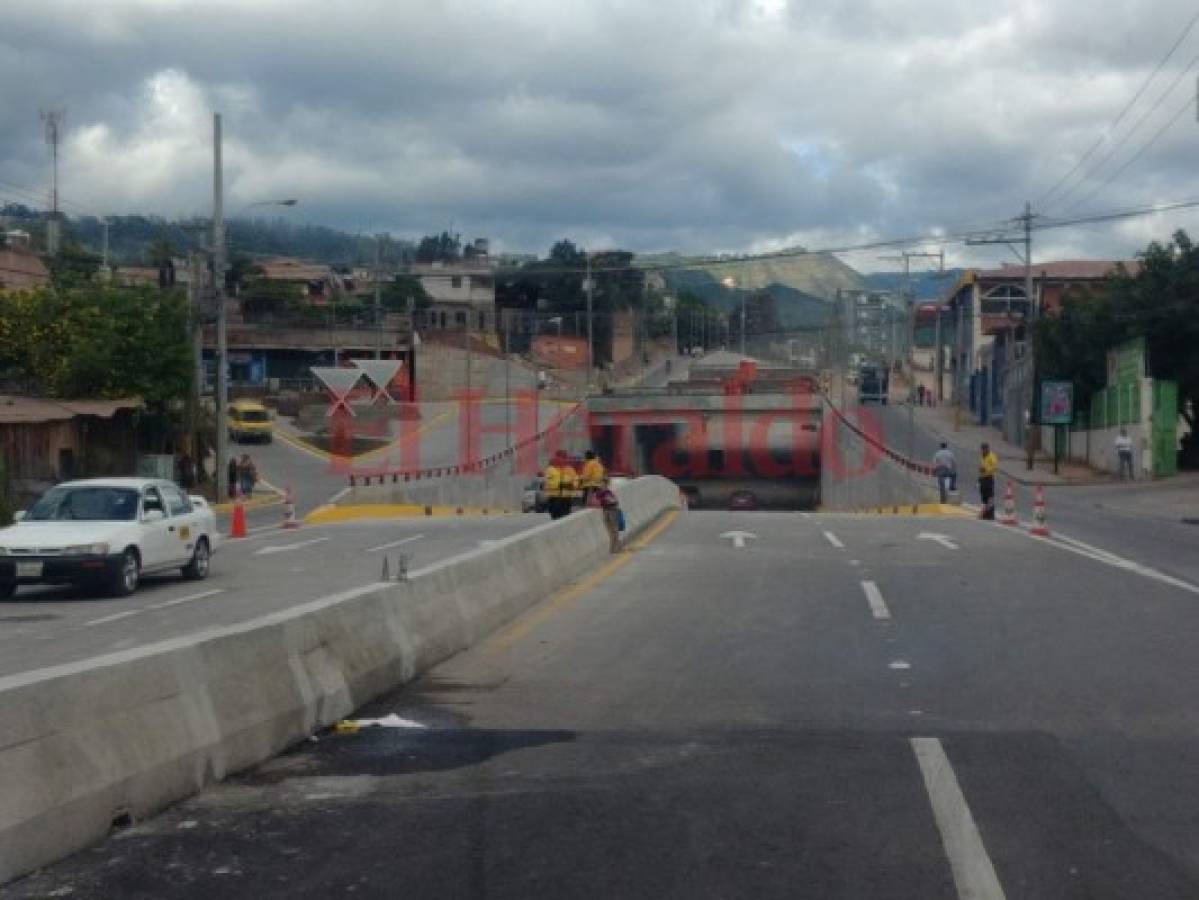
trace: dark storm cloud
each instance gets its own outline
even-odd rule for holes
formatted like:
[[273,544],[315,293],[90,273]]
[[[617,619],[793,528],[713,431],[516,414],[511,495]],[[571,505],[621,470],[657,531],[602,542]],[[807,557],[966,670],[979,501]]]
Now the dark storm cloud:
[[[46,160],[36,110],[47,105],[68,107],[68,137],[63,160],[64,195],[77,210],[194,213],[210,207],[210,112],[225,114],[230,209],[266,197],[300,196],[300,219],[413,234],[450,226],[520,249],[543,249],[559,235],[644,249],[721,250],[776,247],[795,240],[824,245],[1002,219],[1045,192],[1093,142],[1192,15],[1186,3],[1131,2],[1097,16],[1082,0],[969,4],[944,0],[632,2],[359,2],[338,10],[315,0],[203,3],[180,0],[109,0],[103,4],[9,0],[0,9],[0,198],[19,199],[44,190]],[[1175,126],[1145,158],[1080,208],[1112,208],[1199,195],[1190,163],[1193,121]],[[1054,234],[1048,249],[1087,255],[1129,253],[1149,229],[1187,223],[1185,216],[1133,226]],[[1199,53],[1199,34],[1193,34],[1141,107]],[[1185,83],[1126,148],[1130,154],[1186,96]],[[1088,187],[1069,196],[1057,213],[1089,195]],[[1091,182],[1097,187],[1122,160],[1119,156]]]

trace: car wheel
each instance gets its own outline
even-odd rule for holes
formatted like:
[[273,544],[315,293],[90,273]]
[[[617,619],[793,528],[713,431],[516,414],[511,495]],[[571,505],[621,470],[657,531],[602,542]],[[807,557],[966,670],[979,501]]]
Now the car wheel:
[[191,561],[182,570],[183,576],[190,580],[202,580],[208,576],[210,568],[210,548],[206,538],[201,537],[196,544]]
[[136,590],[140,579],[140,560],[138,554],[133,548],[128,548],[122,555],[118,569],[110,578],[109,585],[109,593],[114,596],[128,596]]
[[6,600],[12,598],[15,594],[17,587],[16,582],[0,582],[0,600]]

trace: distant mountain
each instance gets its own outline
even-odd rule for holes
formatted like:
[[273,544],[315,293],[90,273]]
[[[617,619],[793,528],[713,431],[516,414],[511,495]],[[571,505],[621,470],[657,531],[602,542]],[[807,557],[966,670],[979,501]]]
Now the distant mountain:
[[[354,234],[325,226],[294,223],[278,218],[236,218],[225,223],[231,256],[290,256],[349,266],[370,264],[374,259],[375,241],[373,236]],[[109,256],[115,264],[136,265],[149,263],[154,255],[154,248],[165,242],[175,254],[184,254],[189,248],[209,245],[211,224],[208,218],[171,219],[139,215],[109,216]],[[88,250],[99,253],[103,243],[103,222],[95,216],[65,218],[65,235]],[[16,204],[0,207],[0,221],[30,231],[39,245],[44,233],[45,212]],[[384,244],[384,261],[390,263],[409,262],[414,254],[414,246],[410,241],[393,240]]]
[[[909,287],[914,298],[918,301],[940,299],[952,287],[965,269],[948,269],[943,272],[914,272],[910,274]],[[903,274],[899,272],[874,272],[863,276],[868,290],[898,292],[903,284]]]
[[[838,290],[865,290],[867,284],[859,273],[834,256],[819,254],[764,258],[735,258],[688,267],[688,258],[674,254],[637,256],[636,264],[655,267],[677,265],[681,268],[663,268],[660,273],[668,287],[675,292],[690,291],[719,309],[732,310],[740,303],[740,292],[766,289],[775,297],[779,316],[785,326],[798,328],[819,326],[827,320]],[[731,277],[736,285],[733,289],[726,288],[721,282]]]

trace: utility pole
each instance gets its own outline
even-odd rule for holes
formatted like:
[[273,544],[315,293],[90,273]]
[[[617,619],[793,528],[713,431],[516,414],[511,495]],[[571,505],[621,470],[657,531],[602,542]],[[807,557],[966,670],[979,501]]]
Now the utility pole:
[[102,219],[102,250],[101,271],[106,279],[109,268],[109,218],[105,215]]
[[590,389],[592,382],[594,366],[593,302],[594,287],[591,270],[591,253],[586,251],[585,256],[586,275],[584,284],[586,295],[587,352],[586,356],[587,370],[586,389]]
[[473,402],[472,391],[472,358],[471,335],[471,319],[474,314],[474,308],[469,308],[466,313],[465,348],[466,352],[465,365],[465,401],[468,405],[467,410],[468,414],[466,418],[467,430],[465,447],[469,453],[472,439],[471,426],[472,411],[469,406]]
[[[1018,385],[1022,410],[1027,417],[1024,430],[1024,441],[1026,453],[1026,466],[1030,471],[1033,467],[1033,457],[1039,441],[1038,415],[1034,414],[1037,371],[1032,335],[1032,327],[1038,315],[1038,304],[1033,292],[1032,248],[1032,225],[1035,218],[1030,203],[1026,202],[1023,213],[1014,220],[1022,225],[1023,259],[1025,269],[1024,290],[1028,310],[1026,326],[1026,350],[1027,358],[1021,369],[1021,379]],[[967,239],[966,245],[1002,244],[1007,245],[1019,256],[1014,246],[1017,239],[1009,234],[988,238]],[[1015,324],[1009,331],[1007,360],[1012,361],[1007,367],[1007,377],[1011,377],[1015,368],[1014,363]],[[1005,415],[1009,412],[1006,405],[1009,397],[1015,394],[1015,390],[1008,390],[1004,389]],[[959,320],[958,334],[959,344],[962,340],[961,324]],[[962,373],[958,372],[958,381]]]
[[672,313],[672,343],[673,341],[672,355],[677,356],[679,352],[678,321],[678,297],[672,299],[671,307]]
[[45,130],[45,138],[50,150],[51,157],[50,216],[47,222],[46,239],[46,252],[52,256],[57,256],[60,250],[61,228],[59,205],[59,148],[62,127],[65,117],[65,110],[61,109],[42,110],[41,115]]
[[225,302],[225,230],[223,214],[222,124],[220,113],[213,113],[214,202],[212,227],[213,283],[217,313],[216,386],[216,465],[215,480],[217,491],[216,500],[220,503],[227,495],[228,427],[227,419],[228,389],[227,312]]
[[509,308],[503,308],[504,335],[503,348],[505,363],[504,375],[505,379],[505,447],[512,447],[511,432],[511,386],[510,382],[511,372],[511,317]]
[[1033,216],[1030,203],[1026,202],[1023,216],[1025,256],[1025,292],[1028,304],[1028,322],[1025,333],[1026,346],[1028,360],[1025,364],[1027,375],[1024,380],[1023,405],[1028,412],[1028,425],[1026,437],[1026,468],[1032,471],[1034,454],[1040,443],[1039,410],[1036,410],[1037,370],[1032,329],[1039,315],[1038,302],[1033,292],[1032,249],[1032,224]]
[[382,324],[381,307],[381,255],[382,235],[377,233],[375,244],[374,271],[374,289],[373,294],[376,341],[375,359],[381,359]]
[[740,312],[740,352],[743,357],[746,355],[746,295],[742,293]]

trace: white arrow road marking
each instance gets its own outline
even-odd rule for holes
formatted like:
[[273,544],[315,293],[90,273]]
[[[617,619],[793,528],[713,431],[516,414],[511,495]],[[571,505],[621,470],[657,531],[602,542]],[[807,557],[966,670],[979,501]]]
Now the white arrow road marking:
[[834,548],[840,549],[844,549],[844,545],[836,535],[830,531],[824,531],[823,533],[825,537]]
[[877,619],[884,620],[888,620],[892,617],[876,583],[870,580],[860,582],[867,599],[873,615]]
[[720,534],[720,539],[731,539],[734,548],[744,548],[747,540],[757,539],[757,535],[753,533],[742,531],[731,531]]
[[911,741],[959,896],[965,900],[1005,900],[1005,895],[972,814],[951,765],[938,738],[914,737]]
[[950,550],[957,550],[961,548],[947,535],[935,533],[922,532],[917,535],[917,540],[927,540],[935,542]]
[[373,548],[369,548],[364,552],[373,553],[392,548],[421,539],[426,535],[419,534],[413,536],[390,542]]
[[286,545],[275,545],[263,547],[256,551],[256,555],[262,555],[293,551],[305,547],[318,543],[329,540],[328,536],[310,539]]

